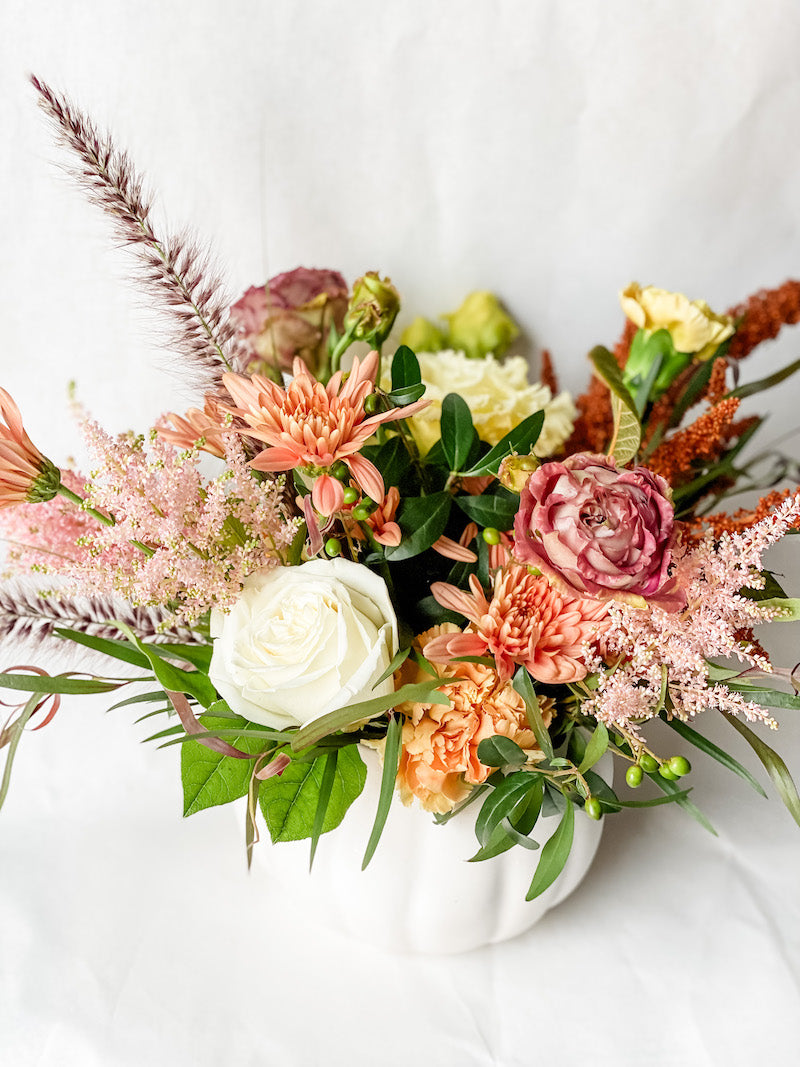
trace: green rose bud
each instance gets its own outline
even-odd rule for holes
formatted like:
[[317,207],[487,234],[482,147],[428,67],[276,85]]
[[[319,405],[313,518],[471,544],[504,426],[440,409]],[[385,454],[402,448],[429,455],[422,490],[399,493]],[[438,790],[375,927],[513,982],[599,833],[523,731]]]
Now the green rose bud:
[[465,352],[468,357],[479,358],[491,353],[500,357],[519,334],[519,328],[513,320],[503,309],[495,295],[486,291],[477,291],[468,295],[458,310],[443,316],[449,323],[449,335],[448,340],[450,347]]
[[376,272],[372,271],[356,280],[345,317],[344,328],[355,339],[378,345],[384,341],[390,332],[400,308],[399,294],[389,278],[381,279]]
[[412,323],[404,329],[401,335],[401,344],[406,345],[415,352],[437,352],[443,350],[446,346],[446,339],[443,331],[432,322],[419,316],[414,319]]
[[503,486],[512,492],[521,493],[531,474],[541,466],[540,462],[534,454],[524,456],[508,456],[501,462],[498,474],[498,478]]

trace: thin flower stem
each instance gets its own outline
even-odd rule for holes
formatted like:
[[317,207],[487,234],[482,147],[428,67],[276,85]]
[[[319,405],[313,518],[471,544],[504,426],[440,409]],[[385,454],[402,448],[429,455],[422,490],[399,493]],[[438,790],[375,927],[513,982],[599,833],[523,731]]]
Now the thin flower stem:
[[9,748],[6,759],[2,781],[0,785],[0,810],[2,808],[9,789],[11,773],[14,758],[25,726],[35,710],[44,694],[34,693],[30,697],[16,721],[3,732],[10,735]]
[[94,508],[87,506],[85,499],[61,484],[58,490],[59,494],[71,502],[106,526],[112,527],[116,525],[114,518],[101,512]]

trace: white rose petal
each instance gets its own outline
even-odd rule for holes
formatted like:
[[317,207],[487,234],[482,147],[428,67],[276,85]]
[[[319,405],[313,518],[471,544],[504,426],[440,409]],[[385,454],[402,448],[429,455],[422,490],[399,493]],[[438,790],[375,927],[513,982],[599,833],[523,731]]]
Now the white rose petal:
[[301,726],[346,705],[390,693],[393,689],[392,677],[375,686],[398,647],[397,620],[383,579],[362,565],[343,559],[313,560],[296,567],[280,567],[253,574],[246,580],[239,600],[228,614],[212,611],[211,632],[215,642],[208,676],[231,709],[251,721],[280,729],[297,725]]

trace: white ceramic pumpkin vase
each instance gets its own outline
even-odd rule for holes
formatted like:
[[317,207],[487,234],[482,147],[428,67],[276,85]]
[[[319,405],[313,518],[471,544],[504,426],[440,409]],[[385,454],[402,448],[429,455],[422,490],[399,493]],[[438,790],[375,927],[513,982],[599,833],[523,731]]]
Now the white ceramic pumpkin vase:
[[[295,842],[255,849],[268,865],[268,874],[316,921],[362,941],[399,953],[451,954],[506,940],[527,930],[575,889],[592,864],[603,826],[576,811],[573,846],[562,874],[546,891],[533,901],[524,900],[539,853],[516,847],[490,860],[473,863],[465,862],[478,848],[474,830],[479,803],[441,827],[419,806],[404,807],[395,796],[377,851],[364,872],[360,867],[377,809],[380,774],[377,757],[370,750],[361,750],[368,768],[366,787],[348,811],[340,827],[320,839],[313,867],[309,874],[309,841]],[[532,835],[542,846],[555,831],[560,817],[540,818]],[[610,765],[599,768],[610,781]]]

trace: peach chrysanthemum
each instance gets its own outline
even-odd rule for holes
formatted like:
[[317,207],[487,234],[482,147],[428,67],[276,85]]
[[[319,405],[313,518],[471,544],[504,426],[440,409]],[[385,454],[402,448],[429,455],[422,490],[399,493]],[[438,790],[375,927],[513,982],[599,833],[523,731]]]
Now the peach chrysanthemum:
[[188,449],[196,447],[221,459],[226,458],[225,434],[230,432],[230,428],[225,425],[225,413],[220,410],[218,403],[212,396],[206,396],[203,410],[191,408],[182,416],[170,412],[163,416],[156,428],[160,438],[179,448]]
[[[472,787],[485,781],[493,769],[478,760],[477,749],[482,740],[499,734],[511,738],[534,759],[542,756],[527,722],[524,702],[510,684],[502,682],[494,670],[472,662],[443,666],[441,690],[450,698],[451,706],[412,702],[399,705],[397,709],[406,716],[402,734],[403,750],[396,781],[402,802],[409,805],[415,797],[426,810],[443,814],[468,795]],[[456,627],[447,624],[426,631],[414,642],[420,647],[456,631]],[[402,683],[423,680],[423,671],[408,659],[400,671]],[[542,708],[545,724],[549,725],[552,714],[552,702],[544,699]]]
[[544,576],[533,576],[526,567],[513,564],[498,569],[494,577],[492,597],[489,601],[475,575],[470,576],[471,593],[442,582],[433,583],[431,590],[438,603],[465,616],[472,623],[465,633],[443,634],[425,646],[424,655],[433,662],[447,662],[455,656],[494,656],[499,678],[507,682],[517,664],[524,666],[535,679],[550,684],[574,682],[586,676],[585,649],[588,643],[608,626],[608,605],[595,600],[571,598],[553,587]]
[[285,389],[258,375],[248,378],[232,373],[223,374],[223,383],[238,407],[227,409],[247,424],[246,434],[269,445],[253,459],[251,465],[257,470],[275,472],[301,468],[318,475],[340,460],[346,464],[358,485],[374,500],[381,502],[384,496],[383,479],[376,467],[358,452],[381,424],[411,416],[427,404],[422,400],[367,417],[363,401],[373,392],[378,364],[378,352],[370,352],[362,362],[355,358],[349,376],[337,371],[325,386],[314,377],[301,359],[294,360],[294,376]]
[[0,508],[11,507],[27,502],[37,502],[52,499],[58,491],[59,480],[57,469],[36,447],[26,433],[18,407],[8,392],[0,387],[0,414],[5,425],[0,422]]

